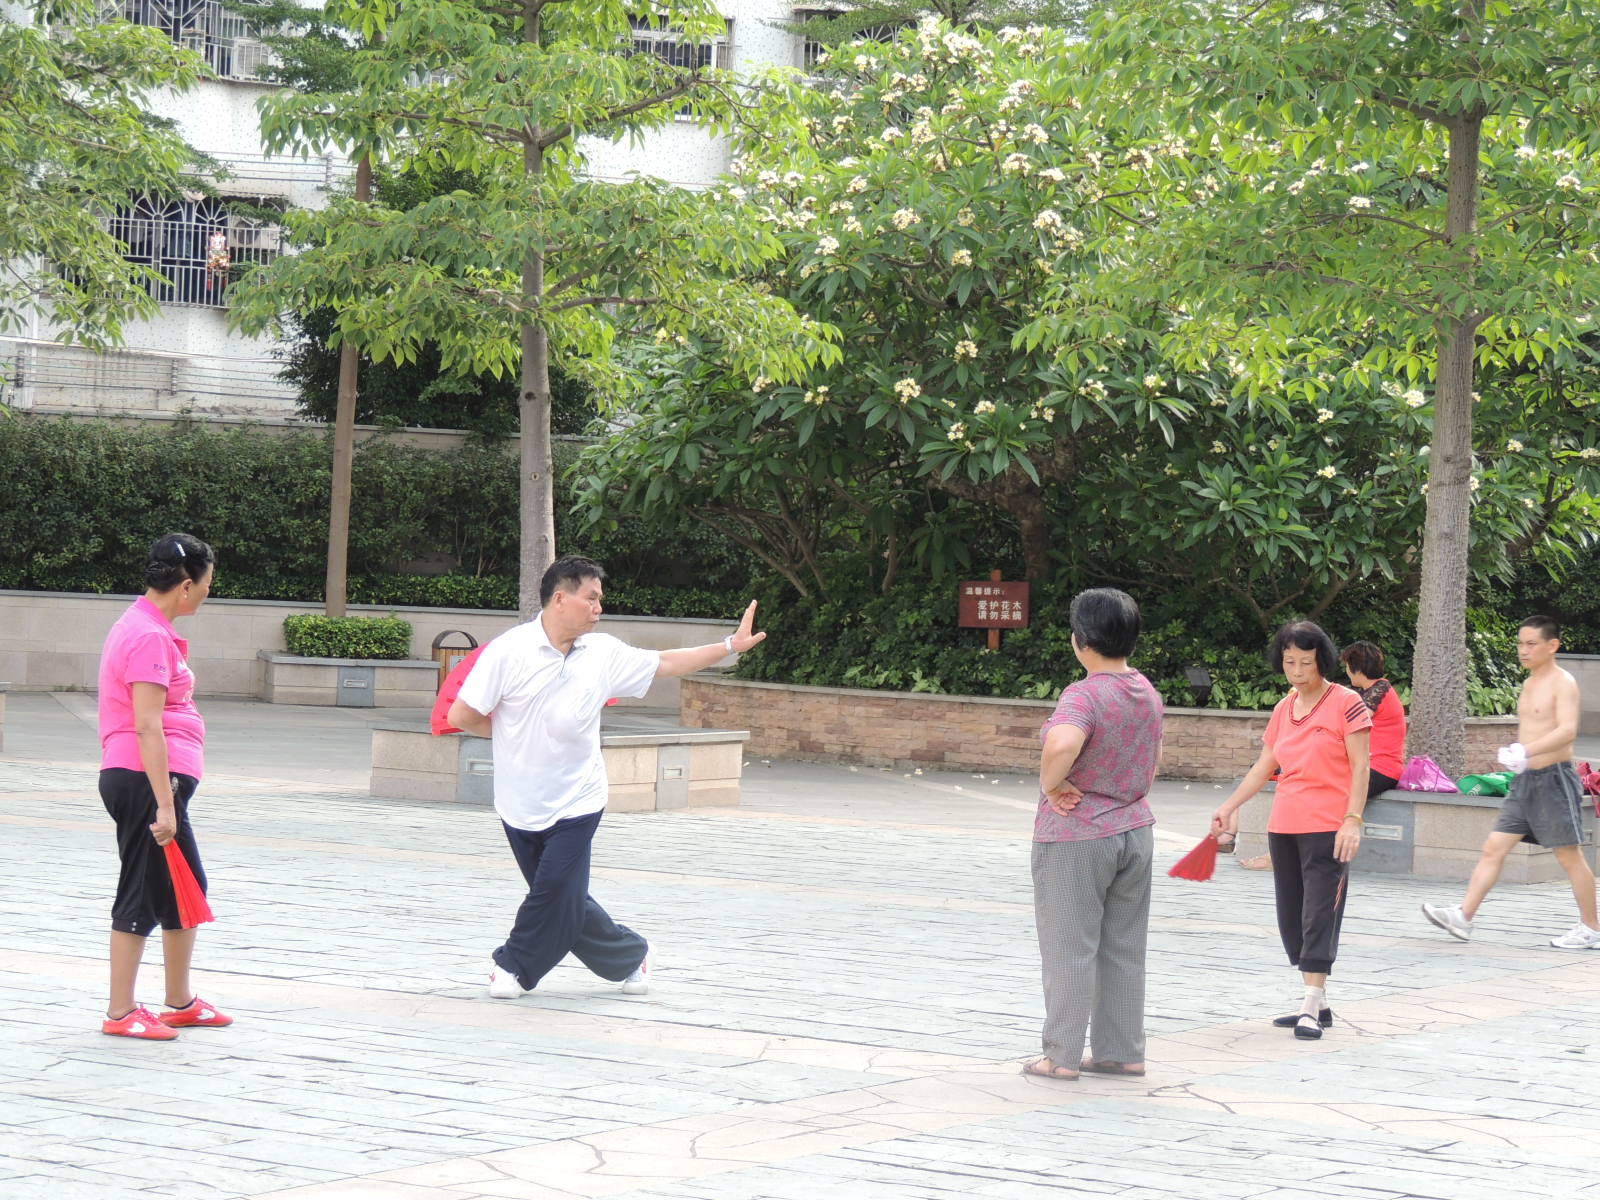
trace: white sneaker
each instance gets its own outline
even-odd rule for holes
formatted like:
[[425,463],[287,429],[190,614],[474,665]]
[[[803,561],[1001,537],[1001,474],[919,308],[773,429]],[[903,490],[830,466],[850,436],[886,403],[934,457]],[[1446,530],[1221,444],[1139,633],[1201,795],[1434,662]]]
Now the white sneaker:
[[621,992],[628,995],[644,995],[649,993],[653,951],[651,945],[647,940],[645,956],[640,964],[622,983]]
[[1589,949],[1600,948],[1600,931],[1580,922],[1576,924],[1566,933],[1549,941],[1552,947],[1566,949]]
[[497,963],[492,962],[489,976],[488,993],[490,997],[500,999],[513,999],[524,995],[528,989],[522,988],[516,976],[500,967]]
[[1424,903],[1421,908],[1428,920],[1454,937],[1464,942],[1470,940],[1474,921],[1467,919],[1459,906],[1441,906]]

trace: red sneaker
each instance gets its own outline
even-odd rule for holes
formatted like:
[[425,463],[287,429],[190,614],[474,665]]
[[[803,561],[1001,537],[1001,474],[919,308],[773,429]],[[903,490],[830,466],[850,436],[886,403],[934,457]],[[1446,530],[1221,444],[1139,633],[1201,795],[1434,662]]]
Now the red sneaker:
[[179,1009],[161,1012],[158,1019],[165,1026],[170,1028],[193,1027],[224,1027],[233,1024],[233,1018],[196,996],[189,1004]]
[[168,1027],[147,1008],[138,1006],[121,1018],[115,1020],[108,1018],[103,1022],[102,1029],[103,1034],[149,1040],[173,1040],[179,1035]]

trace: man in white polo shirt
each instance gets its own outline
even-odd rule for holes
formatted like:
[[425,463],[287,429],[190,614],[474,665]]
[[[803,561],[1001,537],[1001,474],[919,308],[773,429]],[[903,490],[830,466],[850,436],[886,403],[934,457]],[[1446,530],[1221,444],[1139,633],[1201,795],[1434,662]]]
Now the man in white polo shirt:
[[492,640],[477,659],[448,714],[451,725],[492,739],[495,807],[529,889],[505,943],[494,952],[488,994],[512,999],[531,989],[570,952],[600,977],[622,982],[625,994],[645,994],[649,987],[649,942],[615,921],[588,894],[591,843],[607,800],[608,788],[598,733],[603,709],[610,697],[642,697],[657,676],[679,676],[712,666],[728,655],[750,650],[767,636],[751,632],[756,604],[751,602],[736,633],[715,644],[657,652],[633,647],[612,636],[593,632],[602,612],[604,570],[593,560],[571,556],[558,559],[541,579],[539,615]]

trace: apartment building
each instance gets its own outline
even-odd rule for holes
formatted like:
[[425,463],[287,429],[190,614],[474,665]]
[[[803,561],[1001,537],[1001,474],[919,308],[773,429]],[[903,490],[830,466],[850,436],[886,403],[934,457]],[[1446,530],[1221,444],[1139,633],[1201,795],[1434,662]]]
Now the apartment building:
[[[240,263],[266,261],[284,251],[272,213],[291,207],[317,207],[353,170],[343,158],[272,157],[262,152],[255,103],[271,89],[257,77],[268,48],[250,37],[247,23],[220,0],[102,0],[102,15],[156,27],[204,56],[216,75],[187,94],[156,97],[151,111],[176,122],[189,142],[219,163],[216,197],[198,195],[163,206],[132,198],[113,220],[114,231],[127,243],[129,260],[156,267],[168,282],[155,288],[160,315],[128,325],[123,348],[102,354],[54,342],[46,320],[38,320],[26,337],[0,338],[0,400],[20,411],[167,416],[183,413],[262,420],[292,420],[295,395],[275,377],[279,367],[269,340],[244,336],[227,328],[230,279]],[[803,67],[815,53],[788,26],[816,9],[799,9],[784,0],[722,0],[726,32],[709,44],[689,44],[645,15],[635,21],[634,47],[680,64],[753,71],[776,65]],[[730,154],[726,142],[684,116],[637,144],[590,141],[584,146],[595,179],[620,180],[639,173],[688,187],[704,186],[724,171]]]

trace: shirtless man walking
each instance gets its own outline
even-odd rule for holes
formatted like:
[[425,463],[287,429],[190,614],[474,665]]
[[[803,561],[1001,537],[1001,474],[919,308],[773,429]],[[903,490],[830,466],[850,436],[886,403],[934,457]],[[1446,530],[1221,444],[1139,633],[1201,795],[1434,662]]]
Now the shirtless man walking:
[[1523,622],[1518,633],[1518,658],[1529,674],[1518,700],[1518,742],[1498,751],[1501,764],[1517,773],[1492,832],[1488,836],[1460,906],[1422,905],[1423,914],[1434,924],[1460,940],[1469,940],[1477,909],[1497,881],[1510,850],[1524,840],[1548,847],[1568,874],[1581,921],[1549,944],[1562,949],[1600,949],[1600,921],[1597,917],[1595,877],[1584,856],[1581,811],[1586,799],[1571,760],[1579,721],[1579,691],[1574,677],[1555,663],[1560,644],[1558,623],[1548,616],[1532,616]]

